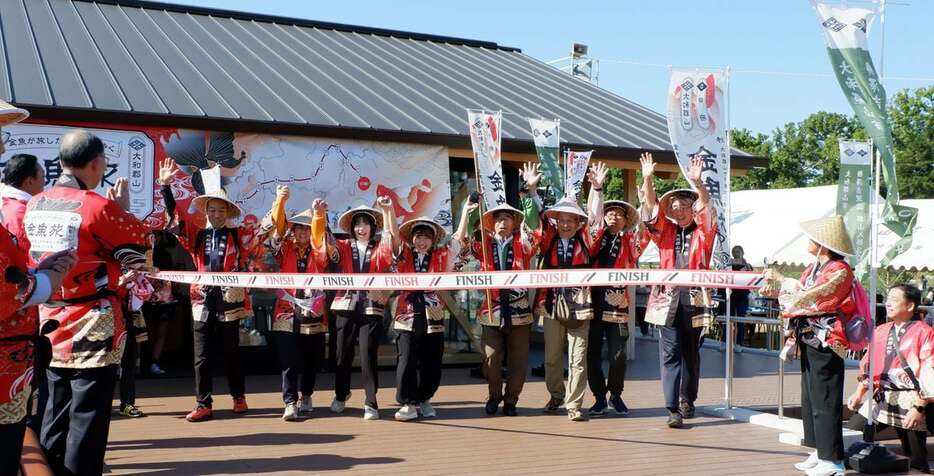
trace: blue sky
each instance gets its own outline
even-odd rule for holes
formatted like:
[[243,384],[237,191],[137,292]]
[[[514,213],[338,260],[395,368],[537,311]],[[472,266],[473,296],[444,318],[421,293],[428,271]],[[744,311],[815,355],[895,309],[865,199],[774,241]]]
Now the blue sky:
[[[358,1],[256,0],[170,0],[177,3],[443,35],[497,42],[501,45],[517,47],[530,56],[546,61],[566,56],[573,41],[590,46],[590,56],[601,59],[600,86],[662,113],[669,71],[664,67],[612,63],[616,60],[678,66],[731,66],[736,70],[760,70],[827,75],[832,73],[814,12],[807,0],[697,0],[531,1],[461,2],[434,0]],[[827,76],[791,76],[738,72],[731,77],[731,126],[766,133],[785,123],[797,121],[818,110],[852,113],[834,78]],[[934,34],[931,30],[934,17],[934,0],[895,0],[912,5],[889,5],[886,10],[885,39],[885,76],[934,78]],[[898,89],[931,85],[934,81],[884,80],[890,96]],[[880,31],[878,17],[870,35],[877,68],[879,63]]]

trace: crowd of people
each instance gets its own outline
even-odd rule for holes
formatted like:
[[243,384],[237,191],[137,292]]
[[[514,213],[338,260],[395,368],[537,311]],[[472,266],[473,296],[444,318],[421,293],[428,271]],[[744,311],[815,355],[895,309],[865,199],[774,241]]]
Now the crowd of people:
[[[138,356],[137,342],[148,327],[157,341],[149,371],[158,374],[166,323],[176,314],[178,302],[170,284],[148,275],[171,264],[164,247],[177,243],[190,254],[197,272],[248,272],[257,256],[272,257],[283,273],[432,273],[457,271],[469,260],[478,260],[482,271],[594,268],[634,268],[649,241],[658,245],[662,269],[709,269],[717,228],[716,214],[701,179],[702,161],[693,160],[686,174],[692,186],[656,195],[652,154],[641,155],[641,207],[621,200],[603,200],[608,167],[598,162],[588,171],[589,190],[584,208],[571,196],[546,207],[537,190],[542,177],[537,164],[525,163],[520,174],[525,194],[522,210],[505,203],[483,211],[474,226],[469,218],[481,210],[476,194],[463,203],[458,226],[449,238],[442,224],[425,216],[398,223],[391,198],[378,196],[374,207],[360,206],[340,214],[337,231],[329,228],[328,203],[317,198],[300,212],[288,215],[289,188],[281,184],[260,228],[232,226],[243,210],[222,189],[210,190],[192,200],[204,223],[178,211],[172,189],[181,174],[171,158],[160,160],[157,180],[166,209],[165,226],[154,230],[128,212],[129,189],[123,178],[103,197],[95,192],[108,165],[103,142],[88,131],[74,129],[60,140],[61,177],[46,189],[42,168],[34,156],[18,155],[7,162],[3,178],[3,226],[0,235],[0,433],[0,475],[16,474],[25,431],[34,431],[55,474],[101,474],[116,386],[119,379],[121,414],[139,417],[132,377]],[[281,373],[283,420],[294,421],[309,412],[329,333],[336,335],[335,393],[329,410],[343,413],[351,396],[351,366],[359,348],[365,420],[379,420],[377,354],[387,311],[397,335],[396,421],[437,417],[432,400],[441,383],[446,305],[433,289],[396,292],[355,289],[340,290],[331,299],[318,289],[279,291],[269,326]],[[546,386],[550,397],[542,409],[550,414],[563,409],[571,421],[630,411],[623,400],[631,297],[625,287],[582,287],[486,290],[476,317],[482,328],[483,373],[488,383],[485,414],[516,416],[528,369],[532,323],[543,318]],[[806,444],[817,449],[796,468],[815,476],[841,472],[844,359],[849,345],[846,325],[859,310],[852,270],[843,258],[853,250],[840,216],[801,224],[816,260],[796,281],[768,269],[762,294],[778,298],[802,367],[802,412]],[[891,321],[877,329],[874,352],[863,357],[859,388],[846,405],[896,429],[914,466],[927,471],[926,430],[927,401],[934,376],[934,330],[917,317],[921,291],[905,284],[890,289],[886,306]],[[644,319],[657,327],[663,402],[668,411],[667,426],[675,429],[694,416],[700,375],[700,351],[716,305],[708,288],[653,286]],[[197,423],[213,417],[213,369],[223,363],[234,413],[248,413],[246,381],[240,355],[240,321],[253,313],[250,295],[242,288],[194,284],[190,287],[196,401],[186,420]],[[2,103],[4,126],[24,119],[29,113]],[[875,402],[862,403],[871,383],[877,390]],[[582,406],[588,388],[596,401],[588,410]],[[750,270],[740,253],[733,269]]]

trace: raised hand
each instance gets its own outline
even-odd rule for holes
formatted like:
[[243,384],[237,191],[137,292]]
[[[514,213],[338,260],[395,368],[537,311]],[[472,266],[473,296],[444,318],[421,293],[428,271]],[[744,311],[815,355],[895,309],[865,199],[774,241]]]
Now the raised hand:
[[160,163],[158,181],[159,185],[171,185],[174,179],[174,174],[176,165],[173,159],[169,157],[165,157]]
[[691,158],[687,176],[688,178],[693,184],[698,185],[701,183],[701,176],[702,172],[703,162],[702,158],[698,155],[691,156]]
[[378,207],[384,210],[391,210],[393,205],[392,199],[388,196],[380,196],[376,202]]
[[523,165],[523,169],[521,173],[522,177],[529,189],[530,193],[536,189],[543,175],[539,170],[539,164],[536,162],[525,162]]
[[655,172],[656,164],[651,153],[642,153],[640,157],[641,168],[643,177],[652,177]]
[[289,189],[288,185],[277,185],[276,194],[276,198],[283,201],[287,201],[289,197]]
[[609,171],[604,162],[598,162],[591,166],[588,172],[588,178],[592,186],[597,189],[602,189],[605,183],[606,177]]
[[328,209],[328,205],[326,201],[320,198],[315,198],[313,201],[311,206],[312,210],[318,212],[318,211],[322,212],[326,212]]
[[121,177],[116,182],[114,186],[107,190],[107,198],[116,202],[125,210],[129,212],[129,204],[130,196],[129,198],[128,179],[125,177]]

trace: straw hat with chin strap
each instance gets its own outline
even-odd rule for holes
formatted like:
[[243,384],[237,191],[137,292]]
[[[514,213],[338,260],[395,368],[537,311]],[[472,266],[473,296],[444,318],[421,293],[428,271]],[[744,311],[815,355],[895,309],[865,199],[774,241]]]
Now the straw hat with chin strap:
[[238,217],[242,214],[242,209],[232,200],[228,196],[225,190],[223,188],[208,192],[193,199],[193,203],[196,209],[205,214],[207,205],[212,200],[220,200],[226,202],[228,206],[228,219],[234,219]]
[[495,216],[502,212],[507,212],[513,216],[514,227],[514,231],[517,231],[524,220],[524,214],[519,210],[506,203],[504,203],[488,210],[482,215],[482,223],[483,227],[486,231],[493,232],[495,221]]
[[382,228],[382,213],[371,207],[361,205],[344,212],[340,217],[338,221],[339,227],[347,234],[353,235],[353,220],[357,214],[365,214],[371,217],[375,223],[377,229],[371,231],[371,235],[376,235]]
[[434,244],[439,242],[445,237],[446,232],[441,225],[426,216],[420,216],[420,217],[409,220],[402,224],[399,230],[400,235],[404,242],[410,243],[414,235],[414,231],[418,228],[423,227],[431,228],[434,232]]
[[574,199],[567,197],[563,197],[545,211],[544,214],[547,218],[553,219],[557,219],[559,214],[564,213],[577,216],[582,222],[588,219],[587,213],[583,211],[576,201]]
[[306,209],[301,212],[287,219],[287,223],[294,225],[301,225],[310,227],[312,222],[313,216],[313,211],[310,209]]
[[812,240],[825,248],[844,256],[852,256],[854,253],[851,239],[846,229],[843,217],[839,215],[802,222],[800,226],[803,232]]
[[627,202],[619,200],[610,200],[604,202],[603,209],[605,215],[610,209],[617,209],[622,211],[624,215],[624,220],[623,231],[628,231],[634,228],[638,224],[639,218],[639,214],[637,210],[634,206]]

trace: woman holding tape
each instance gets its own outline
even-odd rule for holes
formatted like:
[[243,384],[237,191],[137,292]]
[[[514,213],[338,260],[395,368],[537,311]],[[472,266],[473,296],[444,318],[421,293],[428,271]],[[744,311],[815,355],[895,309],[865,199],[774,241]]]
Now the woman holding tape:
[[770,283],[759,293],[765,296],[778,297],[782,318],[791,320],[794,336],[788,339],[792,344],[796,343],[801,361],[802,416],[804,435],[803,446],[817,449],[803,462],[796,464],[796,468],[812,476],[842,475],[845,471],[843,464],[842,406],[844,386],[844,359],[847,353],[848,340],[843,326],[855,313],[856,305],[852,297],[853,273],[843,256],[853,255],[853,246],[841,215],[801,223],[801,229],[809,239],[808,251],[817,261],[807,267],[798,280],[786,278],[771,268],[763,275]]
[[[359,343],[361,357],[360,362],[365,393],[364,420],[378,420],[379,416],[376,395],[378,388],[377,354],[379,342],[383,335],[383,316],[390,292],[384,291],[344,290],[338,292],[330,308],[336,314],[335,323],[337,335],[337,366],[335,378],[335,397],[330,408],[333,413],[343,413],[350,393],[350,380],[355,344]],[[390,227],[396,227],[392,200],[387,197],[381,197],[376,201],[381,211],[365,206],[360,206],[347,211],[339,219],[339,227],[351,237],[336,241],[336,249],[331,259],[338,263],[342,273],[385,273],[390,271],[393,261]],[[384,234],[378,233],[382,227]]]
[[[282,393],[285,409],[282,418],[286,421],[296,421],[301,413],[311,413],[312,407],[311,397],[314,390],[316,374],[324,359],[325,338],[328,327],[323,311],[325,296],[322,291],[307,289],[281,291],[274,310],[272,325],[282,377]],[[263,225],[273,227],[272,233],[265,243],[266,249],[274,255],[282,273],[324,273],[328,260],[325,233],[327,222],[325,203],[319,199],[314,200],[311,208],[287,218],[285,206],[289,196],[288,186],[282,185],[277,188],[277,193],[268,222]]]

